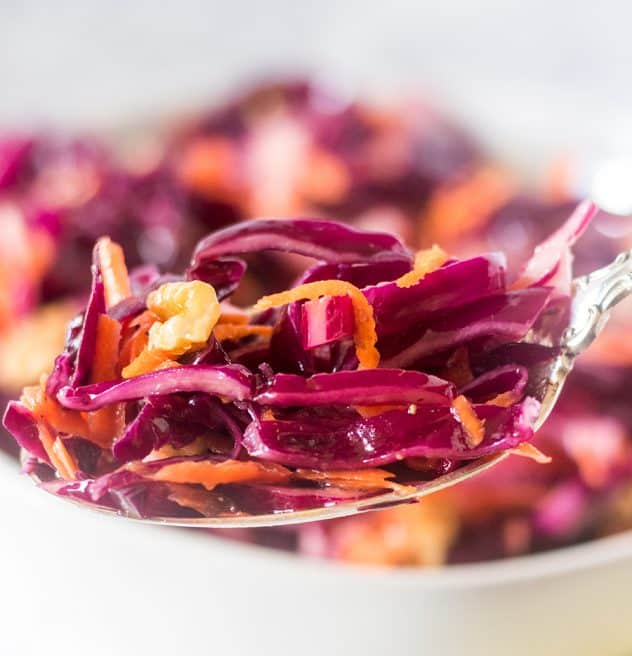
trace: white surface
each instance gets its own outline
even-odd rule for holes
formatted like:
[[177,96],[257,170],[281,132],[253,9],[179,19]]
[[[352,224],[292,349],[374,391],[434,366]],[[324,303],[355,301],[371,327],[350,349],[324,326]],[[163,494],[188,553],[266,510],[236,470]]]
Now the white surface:
[[[0,500],[3,516],[0,543],[0,655],[93,656],[206,656],[276,656],[418,654],[606,656],[632,652],[629,600],[632,585],[632,550],[629,537],[516,562],[437,572],[367,573],[227,544],[203,535],[138,526],[87,514],[40,494],[0,459]],[[310,3],[288,0],[213,2],[129,2],[4,0],[0,5],[0,125],[45,121],[90,126],[107,125],[188,105],[257,72],[282,70],[330,75],[348,89],[418,86],[436,90],[469,122],[486,130],[498,148],[516,150],[528,161],[566,145],[588,153],[626,149],[632,138],[630,117],[632,45],[629,35],[632,6],[626,1],[446,0],[371,2],[353,0]]]

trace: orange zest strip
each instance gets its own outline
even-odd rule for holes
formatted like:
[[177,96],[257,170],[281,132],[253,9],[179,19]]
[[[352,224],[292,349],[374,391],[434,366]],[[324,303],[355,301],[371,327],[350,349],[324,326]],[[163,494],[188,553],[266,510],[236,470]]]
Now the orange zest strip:
[[230,324],[226,323],[215,326],[213,333],[217,340],[221,341],[228,340],[236,340],[245,337],[257,335],[266,337],[270,337],[273,332],[272,326],[258,325]]
[[344,489],[390,489],[401,494],[414,491],[414,487],[399,484],[388,479],[393,478],[395,474],[386,470],[375,468],[356,470],[336,470],[324,471],[304,469],[297,469],[294,473],[295,478],[325,483]]
[[551,462],[552,458],[541,451],[531,443],[523,443],[518,446],[510,450],[509,453],[520,456],[530,458],[540,464],[547,464]]
[[39,439],[51,462],[61,477],[66,480],[73,480],[76,478],[77,468],[71,456],[60,438],[55,438],[51,429],[44,421],[38,421],[38,427]]
[[420,250],[415,256],[413,269],[396,280],[397,286],[403,288],[411,287],[421,281],[427,274],[431,273],[441,267],[449,258],[445,251],[435,244],[429,249]]
[[168,465],[153,473],[143,475],[154,480],[175,483],[200,484],[208,490],[213,490],[217,485],[233,483],[254,482],[272,484],[286,482],[291,477],[291,472],[284,467],[271,463],[264,463],[252,461],[244,461],[228,460],[220,463],[205,461],[182,462]]
[[120,245],[114,242],[108,237],[102,237],[97,241],[96,248],[97,260],[102,274],[106,301],[106,306],[109,308],[115,305],[119,302],[131,296],[131,288],[123,250]]
[[453,400],[452,407],[456,414],[457,418],[462,425],[466,433],[468,446],[473,448],[481,444],[485,435],[484,422],[479,419],[468,399],[464,396],[460,395]]
[[122,378],[126,379],[130,378],[161,369],[180,366],[178,362],[170,358],[169,355],[161,351],[150,350],[146,346],[141,352],[130,364],[123,368],[121,374]]
[[301,285],[287,291],[262,297],[254,306],[254,311],[260,311],[298,301],[305,300],[315,300],[323,296],[350,296],[353,305],[355,324],[354,337],[355,347],[360,369],[368,369],[378,367],[380,359],[380,354],[376,347],[377,337],[373,308],[359,289],[350,283],[338,280],[327,280],[309,283]]

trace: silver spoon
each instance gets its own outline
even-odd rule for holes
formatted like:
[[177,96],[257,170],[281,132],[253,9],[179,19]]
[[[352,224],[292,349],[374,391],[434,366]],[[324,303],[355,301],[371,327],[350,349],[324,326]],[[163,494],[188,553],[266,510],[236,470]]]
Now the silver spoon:
[[[576,357],[586,350],[599,334],[608,319],[610,309],[632,293],[632,251],[621,254],[610,264],[594,272],[574,280],[570,323],[561,341],[560,354],[545,370],[539,373],[530,393],[541,402],[541,410],[535,425],[536,430],[542,426],[553,409],[568,375],[572,369]],[[364,499],[338,503],[329,507],[258,515],[237,514],[198,518],[168,517],[137,518],[109,508],[65,497],[68,501],[106,514],[123,516],[143,522],[186,527],[209,528],[238,528],[287,525],[342,517],[395,506],[415,500],[452,486],[483,472],[505,459],[509,455],[507,452],[476,460],[457,470],[428,482],[417,485],[415,490],[405,494],[390,492]],[[41,483],[37,475],[32,474],[33,481]]]

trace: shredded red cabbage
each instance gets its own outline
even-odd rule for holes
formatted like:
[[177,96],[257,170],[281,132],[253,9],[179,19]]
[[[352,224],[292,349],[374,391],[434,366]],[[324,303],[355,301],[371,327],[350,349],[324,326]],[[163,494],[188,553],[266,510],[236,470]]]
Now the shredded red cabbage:
[[[495,254],[448,262],[434,271],[424,271],[417,282],[401,284],[396,278],[411,271],[413,259],[404,245],[392,236],[353,229],[333,221],[313,220],[256,220],[209,235],[196,248],[188,278],[160,277],[154,270],[134,274],[133,296],[111,309],[105,322],[104,274],[93,264],[93,287],[86,309],[70,327],[65,351],[58,359],[45,390],[45,404],[34,414],[18,403],[12,403],[4,422],[23,448],[70,480],[46,484],[49,490],[107,505],[137,517],[181,507],[183,513],[212,514],[226,505],[244,512],[298,509],[369,496],[413,480],[431,478],[461,463],[519,446],[531,439],[540,404],[525,394],[533,355],[512,359],[510,348],[540,348],[520,341],[551,307],[552,287],[535,285],[512,291],[505,286],[505,259]],[[207,342],[192,337],[211,309],[195,301],[194,286],[215,284],[228,299],[245,273],[245,265],[231,256],[267,249],[287,250],[320,260],[296,286],[279,297],[278,308],[256,313],[218,305],[219,323],[209,324]],[[113,363],[117,377],[93,383],[107,353],[129,361]],[[173,352],[152,346],[156,329],[176,331]],[[38,439],[38,421],[45,421],[58,445],[53,456]],[[101,344],[97,327],[118,322],[119,344]],[[173,288],[190,290],[177,304],[151,305]],[[382,357],[378,367],[365,365],[365,350],[371,347]],[[112,435],[94,432],[95,418],[111,422]],[[85,457],[86,442],[101,452],[101,457]],[[332,273],[337,286],[332,294],[327,275]],[[368,283],[358,289],[351,281]]]

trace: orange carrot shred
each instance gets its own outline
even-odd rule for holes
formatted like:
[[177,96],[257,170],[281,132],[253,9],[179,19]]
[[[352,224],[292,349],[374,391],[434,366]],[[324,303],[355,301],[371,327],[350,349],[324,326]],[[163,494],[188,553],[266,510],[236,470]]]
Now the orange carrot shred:
[[255,311],[260,311],[298,301],[305,300],[315,300],[323,296],[350,296],[352,301],[355,321],[354,341],[360,370],[374,368],[379,365],[380,355],[376,347],[377,337],[373,308],[359,289],[350,283],[338,280],[326,280],[304,284],[283,292],[262,297],[254,306]]
[[20,400],[36,417],[38,421],[44,421],[57,433],[85,436],[89,433],[89,428],[81,413],[63,408],[55,399],[47,396],[45,392],[46,376],[42,376],[40,385],[24,387]]
[[221,341],[241,339],[240,338],[257,335],[267,337],[272,336],[273,328],[270,326],[261,325],[227,324],[220,324],[215,326],[213,333],[217,340]]
[[422,280],[427,274],[431,273],[441,267],[449,258],[445,251],[435,244],[431,248],[422,250],[416,254],[413,269],[396,280],[397,287],[407,288],[416,284]]
[[122,339],[120,354],[120,365],[123,369],[144,350],[148,342],[148,332],[150,328],[158,319],[157,315],[148,310],[141,313],[129,322]]
[[356,470],[332,470],[326,471],[303,469],[298,469],[294,472],[294,476],[300,479],[327,483],[342,489],[390,489],[402,494],[415,490],[410,486],[403,485],[387,479],[393,478],[395,474],[389,471],[378,468],[369,468]]
[[120,245],[114,242],[108,237],[103,237],[98,240],[96,247],[97,257],[102,275],[106,302],[106,306],[110,308],[131,295],[131,288],[123,250]]
[[475,171],[464,180],[442,186],[432,196],[425,210],[424,233],[440,243],[451,243],[484,224],[491,212],[503,205],[512,196],[514,184],[506,172],[492,167],[486,166]]
[[240,325],[247,324],[249,319],[248,315],[246,313],[228,312],[222,312],[218,321],[218,325],[225,324],[238,324]]
[[178,362],[170,358],[168,354],[157,350],[149,350],[146,346],[141,353],[128,365],[124,367],[121,373],[122,378],[126,379],[138,376],[147,373],[161,369],[179,366]]
[[228,139],[219,137],[199,139],[191,143],[184,151],[177,165],[177,171],[180,178],[186,186],[204,195],[214,198],[220,198],[232,202],[239,201],[242,190],[238,175],[239,167],[239,154],[235,145]]
[[66,480],[74,480],[76,477],[77,468],[71,456],[60,438],[55,438],[51,429],[44,420],[39,420],[38,427],[39,439],[51,462],[61,477]]
[[551,462],[552,458],[541,451],[531,443],[523,443],[508,451],[510,453],[532,459],[540,464],[547,464]]
[[119,356],[119,349],[121,334],[121,324],[116,320],[104,314],[98,315],[96,338],[96,345],[92,368],[91,379],[92,383],[108,381],[116,378]]
[[482,443],[485,435],[484,422],[479,419],[468,399],[464,396],[460,395],[451,403],[458,419],[465,430],[469,447],[474,448]]
[[193,461],[170,464],[153,473],[144,475],[154,480],[175,483],[181,483],[200,484],[208,490],[214,489],[217,485],[242,482],[279,483],[286,481],[290,478],[291,472],[284,467],[271,463],[264,463],[252,461],[244,461],[229,460],[218,463],[206,461]]

